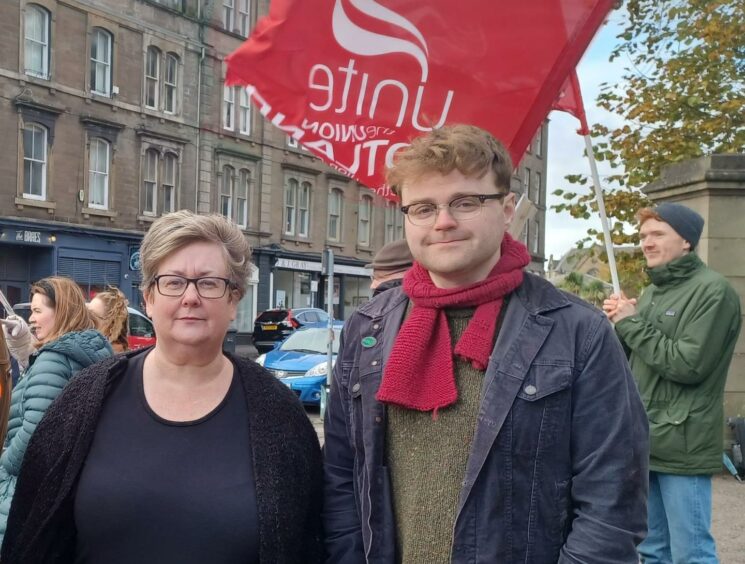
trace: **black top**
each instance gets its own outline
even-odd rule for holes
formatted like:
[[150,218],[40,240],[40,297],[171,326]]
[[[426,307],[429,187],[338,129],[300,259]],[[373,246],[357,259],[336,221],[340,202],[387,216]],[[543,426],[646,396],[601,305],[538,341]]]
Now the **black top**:
[[167,421],[155,414],[146,402],[143,386],[143,366],[146,355],[142,353],[131,360],[123,377],[114,384],[104,405],[74,499],[74,515],[76,530],[75,562],[81,564],[170,564],[244,564],[258,562],[258,542],[259,530],[247,408],[236,374],[224,399],[212,412],[198,420],[189,422]]

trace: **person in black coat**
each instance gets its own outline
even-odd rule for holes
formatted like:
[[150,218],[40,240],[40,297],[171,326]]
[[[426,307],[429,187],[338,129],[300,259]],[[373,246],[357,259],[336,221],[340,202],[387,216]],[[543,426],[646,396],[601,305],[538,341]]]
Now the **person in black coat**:
[[122,564],[134,562],[159,564],[316,563],[323,559],[320,518],[322,490],[322,465],[318,437],[294,394],[255,362],[222,353],[222,342],[247,286],[250,250],[242,231],[221,216],[179,211],[155,220],[141,245],[142,285],[148,315],[152,318],[158,340],[154,347],[107,359],[79,373],[47,411],[30,442],[18,480],[0,558],[3,564]]

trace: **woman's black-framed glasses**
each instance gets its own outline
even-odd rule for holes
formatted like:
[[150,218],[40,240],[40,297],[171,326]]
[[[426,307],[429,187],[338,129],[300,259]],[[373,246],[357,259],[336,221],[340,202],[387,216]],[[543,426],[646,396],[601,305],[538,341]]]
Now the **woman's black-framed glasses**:
[[413,225],[421,226],[425,226],[434,224],[441,208],[447,208],[451,216],[456,220],[469,220],[479,215],[484,203],[488,200],[501,200],[507,196],[507,193],[491,194],[467,195],[456,198],[445,204],[425,203],[418,203],[400,207],[400,209],[407,217]]
[[199,296],[206,299],[218,299],[223,297],[231,283],[229,279],[218,277],[211,277],[189,278],[178,275],[158,275],[154,279],[158,292],[162,295],[169,297],[180,297],[184,295],[189,284],[193,283]]

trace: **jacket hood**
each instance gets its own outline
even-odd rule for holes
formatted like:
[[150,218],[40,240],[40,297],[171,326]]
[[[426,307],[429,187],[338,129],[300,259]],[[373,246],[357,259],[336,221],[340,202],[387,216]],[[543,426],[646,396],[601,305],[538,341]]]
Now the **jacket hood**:
[[86,367],[112,355],[113,351],[109,342],[102,334],[95,330],[90,329],[82,331],[66,333],[56,340],[46,344],[39,349],[39,353],[46,351],[52,351],[64,355],[84,367]]
[[674,284],[689,279],[693,273],[703,267],[704,265],[696,253],[688,253],[665,264],[646,270],[654,286],[660,286]]

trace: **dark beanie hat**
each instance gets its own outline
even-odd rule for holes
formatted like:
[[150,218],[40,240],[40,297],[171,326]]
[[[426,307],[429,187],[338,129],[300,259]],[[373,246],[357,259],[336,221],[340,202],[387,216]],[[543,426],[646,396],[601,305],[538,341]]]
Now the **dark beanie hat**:
[[397,272],[409,269],[413,263],[413,258],[411,254],[406,240],[400,239],[387,244],[382,247],[375,256],[372,263],[366,265],[367,268],[371,268],[375,271],[383,270],[381,271]]
[[664,203],[657,206],[654,210],[664,222],[668,223],[682,238],[690,243],[692,249],[696,247],[701,236],[705,220],[701,215],[687,207],[674,203]]

